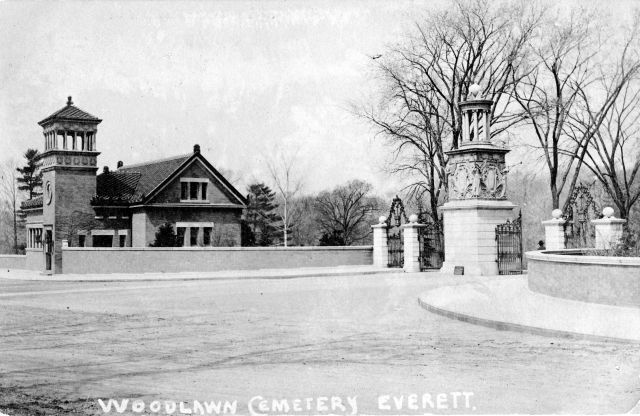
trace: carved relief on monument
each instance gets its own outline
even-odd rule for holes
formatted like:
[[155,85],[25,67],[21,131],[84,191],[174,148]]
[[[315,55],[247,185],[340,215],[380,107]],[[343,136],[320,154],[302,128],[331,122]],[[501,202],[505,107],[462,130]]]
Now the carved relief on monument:
[[466,160],[466,158],[451,162],[446,171],[448,174],[449,200],[470,199],[502,199],[506,198],[506,172],[504,162],[489,158],[481,161],[477,160]]
[[55,166],[67,166],[71,167],[90,166],[96,166],[97,162],[96,156],[91,156],[63,155],[59,154],[57,155],[50,155],[42,159],[42,167]]

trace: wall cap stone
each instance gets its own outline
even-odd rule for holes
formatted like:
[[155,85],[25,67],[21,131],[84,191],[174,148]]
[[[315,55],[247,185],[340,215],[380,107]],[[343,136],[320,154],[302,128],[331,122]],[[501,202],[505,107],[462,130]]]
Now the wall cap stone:
[[559,219],[553,219],[541,221],[541,224],[544,225],[563,225],[566,221],[567,220],[561,218]]
[[473,209],[496,210],[515,209],[517,206],[510,201],[506,200],[489,200],[471,199],[469,200],[453,200],[447,202],[440,207],[441,210],[464,210]]
[[[626,257],[604,256],[585,256],[571,253],[579,253],[584,251],[584,249],[567,249],[563,250],[546,250],[525,252],[528,260],[562,263],[588,264],[603,265],[636,267],[640,266],[640,257]],[[559,253],[568,253],[566,254],[557,254]]]
[[291,251],[369,251],[373,249],[373,246],[302,246],[300,247],[63,247],[62,251],[164,251],[168,252],[177,251],[192,251],[196,252],[201,251]]
[[592,224],[600,225],[605,224],[623,224],[627,222],[627,220],[613,217],[608,217],[610,218],[603,218],[594,220],[590,220]]

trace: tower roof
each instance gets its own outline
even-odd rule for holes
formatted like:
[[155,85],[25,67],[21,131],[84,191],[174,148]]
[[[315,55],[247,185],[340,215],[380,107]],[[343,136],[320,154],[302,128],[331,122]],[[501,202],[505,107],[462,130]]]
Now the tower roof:
[[43,126],[54,121],[70,121],[99,124],[102,120],[84,111],[73,105],[72,97],[69,95],[66,106],[47,117],[38,123],[39,125]]

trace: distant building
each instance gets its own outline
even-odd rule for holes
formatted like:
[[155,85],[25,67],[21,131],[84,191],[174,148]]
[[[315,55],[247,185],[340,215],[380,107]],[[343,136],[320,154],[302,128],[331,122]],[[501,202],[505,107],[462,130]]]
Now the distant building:
[[239,246],[241,239],[240,219],[247,200],[201,155],[199,145],[195,145],[192,153],[134,165],[125,165],[119,161],[116,170],[111,171],[105,166],[102,173],[96,176],[98,151],[96,145],[97,126],[102,120],[74,106],[70,96],[65,107],[39,122],[44,131],[45,147],[39,158],[43,179],[43,196],[23,202],[21,209],[26,221],[27,235],[27,263],[35,269],[39,263],[46,272],[57,273],[62,271],[62,241],[66,240],[69,246],[100,247],[146,247],[154,242],[156,232],[162,224],[172,223],[181,246]]

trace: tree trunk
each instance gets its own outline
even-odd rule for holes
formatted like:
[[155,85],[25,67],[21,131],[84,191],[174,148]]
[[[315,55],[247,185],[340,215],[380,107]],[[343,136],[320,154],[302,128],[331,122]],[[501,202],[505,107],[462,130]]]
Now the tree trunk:
[[552,209],[558,209],[560,204],[559,203],[559,196],[557,190],[557,186],[554,180],[550,183],[550,187],[552,198]]
[[18,254],[17,232],[17,223],[16,202],[15,197],[14,195],[13,206],[13,221],[14,245],[13,243],[14,249],[14,254]]

